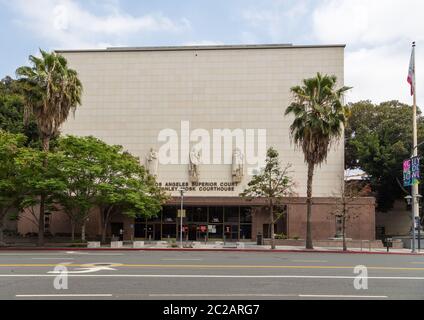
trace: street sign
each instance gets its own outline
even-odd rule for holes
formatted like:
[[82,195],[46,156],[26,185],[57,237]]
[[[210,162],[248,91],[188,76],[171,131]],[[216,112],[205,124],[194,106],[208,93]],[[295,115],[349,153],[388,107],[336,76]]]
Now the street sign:
[[420,178],[420,161],[419,157],[414,157],[412,158],[404,161],[403,164],[403,176],[404,186],[407,187],[419,184]]
[[184,209],[182,210],[178,210],[178,218],[182,218],[180,217],[185,218],[186,216],[186,210]]

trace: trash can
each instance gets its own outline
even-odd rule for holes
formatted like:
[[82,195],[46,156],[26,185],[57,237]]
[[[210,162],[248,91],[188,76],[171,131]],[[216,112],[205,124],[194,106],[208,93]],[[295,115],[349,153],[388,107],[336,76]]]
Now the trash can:
[[258,233],[256,239],[257,237],[257,245],[263,245],[263,235],[260,233]]

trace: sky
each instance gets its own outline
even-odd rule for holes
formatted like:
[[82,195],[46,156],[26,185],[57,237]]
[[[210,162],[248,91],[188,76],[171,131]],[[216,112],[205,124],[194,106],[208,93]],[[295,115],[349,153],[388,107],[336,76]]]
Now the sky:
[[0,37],[2,44],[0,52],[0,78],[9,75],[13,76],[17,67],[27,64],[29,54],[37,54],[38,50],[103,48],[114,46],[208,45],[213,44],[262,44],[291,43],[296,45],[313,44],[346,44],[345,67],[345,84],[354,88],[346,98],[351,102],[367,99],[376,103],[389,100],[396,100],[412,104],[407,79],[412,40],[416,41],[417,95],[418,105],[424,104],[424,20],[422,16],[424,9],[424,1],[418,0],[200,0],[0,0]]

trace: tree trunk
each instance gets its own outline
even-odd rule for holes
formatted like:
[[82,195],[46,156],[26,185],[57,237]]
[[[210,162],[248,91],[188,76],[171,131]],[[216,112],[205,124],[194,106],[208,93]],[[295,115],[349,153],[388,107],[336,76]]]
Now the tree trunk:
[[[46,195],[42,194],[40,197],[39,219],[38,238],[38,246],[44,246],[44,241],[45,221],[45,207]],[[49,153],[50,141],[50,137],[44,136],[42,139],[42,144],[43,150],[45,153]],[[46,157],[43,162],[43,167],[46,168],[48,164],[47,159]]]
[[343,251],[347,251],[346,236],[345,230],[346,228],[346,212],[344,207],[344,210],[342,220],[342,230],[343,236],[342,234],[343,238]]
[[44,247],[44,241],[45,221],[45,196],[43,193],[40,197],[39,220],[38,218],[38,246],[42,247],[43,245]]
[[71,220],[71,241],[74,242],[75,240],[75,230],[76,226],[74,221]]
[[4,226],[2,221],[0,221],[0,246],[3,246],[4,244]]
[[270,224],[271,242],[271,249],[274,250],[275,250],[276,246],[275,245],[275,233],[274,222],[273,205],[272,199],[270,199],[270,204],[269,202],[270,208],[269,207],[270,213]]
[[106,235],[107,229],[109,222],[110,217],[111,209],[109,206],[107,209],[100,209],[103,217],[102,230],[102,234],[101,239],[102,243],[105,243],[106,241]]
[[313,249],[312,232],[311,227],[312,205],[312,188],[313,180],[314,168],[314,164],[310,163],[308,163],[308,168],[307,189],[307,226],[306,235],[306,249]]
[[81,228],[81,239],[82,241],[86,241],[86,222],[84,221]]
[[1,209],[0,216],[0,246],[4,245],[4,222],[6,214],[6,209],[2,210]]

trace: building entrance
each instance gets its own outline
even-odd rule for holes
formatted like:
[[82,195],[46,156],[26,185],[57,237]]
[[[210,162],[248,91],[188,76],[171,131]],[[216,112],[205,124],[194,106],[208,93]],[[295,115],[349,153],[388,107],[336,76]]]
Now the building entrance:
[[[224,240],[228,241],[249,240],[252,236],[252,208],[241,206],[185,206],[186,216],[183,220],[184,231],[183,238],[189,241],[204,241],[208,240],[215,241],[220,241]],[[149,220],[141,219],[136,219],[135,234],[135,238],[145,237],[145,239],[160,240],[179,239],[180,235],[179,229],[180,221],[177,217],[177,211],[180,206],[164,206],[158,216]],[[143,231],[145,227],[145,236]]]

